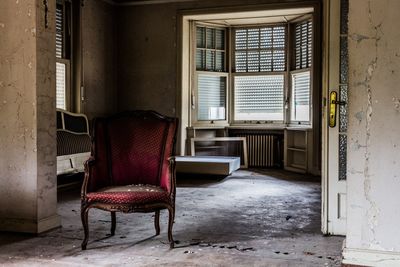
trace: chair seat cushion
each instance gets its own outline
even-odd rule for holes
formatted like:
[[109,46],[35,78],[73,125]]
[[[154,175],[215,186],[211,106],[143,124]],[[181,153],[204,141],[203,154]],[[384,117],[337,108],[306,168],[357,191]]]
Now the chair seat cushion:
[[96,202],[108,204],[148,204],[164,202],[164,203],[168,203],[171,201],[168,192],[162,188],[157,186],[147,185],[128,185],[126,186],[116,186],[103,188],[95,192],[88,193],[86,196],[87,201],[90,203]]

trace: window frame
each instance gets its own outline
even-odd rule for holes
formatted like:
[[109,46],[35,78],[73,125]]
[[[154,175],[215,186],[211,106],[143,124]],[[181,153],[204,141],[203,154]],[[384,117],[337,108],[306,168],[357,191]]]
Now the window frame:
[[[190,98],[189,102],[191,125],[196,126],[228,126],[229,112],[229,100],[230,76],[228,64],[229,51],[228,50],[228,28],[220,25],[211,24],[192,21],[190,26],[191,32],[190,36],[191,48],[190,55],[191,59],[191,83]],[[217,71],[197,70],[196,61],[196,54],[197,44],[196,39],[197,27],[206,27],[218,29],[224,29],[225,36],[224,41],[225,52],[224,63],[225,71]],[[198,91],[198,74],[202,74],[219,77],[226,77],[225,100],[225,120],[199,120],[198,117],[199,108],[198,106],[199,102]],[[209,50],[215,50],[214,48]]]
[[[315,53],[315,42],[314,44],[316,34],[315,29],[316,28],[314,15],[306,15],[289,23],[289,27],[291,28],[289,39],[290,37],[290,51],[292,51],[290,62],[288,62],[290,69],[288,73],[288,78],[289,82],[288,87],[288,100],[289,107],[288,111],[287,124],[289,126],[296,126],[313,127],[313,106],[314,96],[313,98],[314,90],[314,71],[315,59],[314,61]],[[305,72],[310,71],[310,91],[309,93],[310,97],[309,101],[310,105],[309,110],[309,121],[303,121],[295,120],[291,118],[291,111],[292,101],[294,101],[293,96],[292,75],[298,73]],[[295,50],[296,32],[296,24],[305,23],[303,22],[310,21],[312,26],[311,37],[310,44],[311,42],[311,61],[310,66],[307,66],[307,68],[301,68],[296,69],[296,54]]]
[[[312,116],[313,112],[312,111],[313,107],[312,86],[313,77],[312,76],[312,67],[308,67],[310,68],[299,69],[290,71],[289,76],[290,83],[288,96],[290,100],[289,102],[288,115],[289,116],[288,125],[303,125],[310,126],[312,123]],[[293,85],[293,79],[292,81],[293,74],[298,74],[307,72],[309,71],[310,73],[310,80],[309,101],[309,119],[308,121],[296,120],[291,118],[291,112],[294,99],[293,94],[294,90]]]
[[71,105],[71,64],[70,60],[64,59],[60,59],[58,58],[55,63],[64,64],[65,66],[65,109],[64,109],[60,107],[56,107],[56,108],[61,109],[68,111],[70,111]]
[[[263,125],[271,125],[279,127],[279,126],[283,127],[286,125],[287,109],[285,108],[287,99],[286,99],[288,87],[288,76],[287,74],[288,70],[287,61],[289,56],[288,53],[288,34],[289,30],[288,27],[288,23],[274,23],[268,24],[262,23],[264,24],[250,25],[243,25],[233,26],[229,27],[230,31],[230,49],[231,47],[230,60],[231,64],[230,69],[230,76],[231,86],[229,89],[231,98],[230,105],[231,103],[230,116],[230,125],[235,126]],[[268,27],[273,27],[277,26],[285,26],[285,36],[286,40],[284,49],[285,53],[285,71],[276,71],[242,72],[236,72],[235,67],[236,64],[235,59],[235,36],[234,31],[238,29],[246,29]],[[235,88],[234,81],[236,76],[253,76],[272,75],[284,75],[283,98],[283,120],[236,120],[235,115]]]
[[[72,84],[72,75],[71,77],[72,69],[72,48],[73,24],[72,26],[73,21],[72,4],[71,0],[56,0],[56,6],[60,5],[62,6],[63,22],[62,26],[63,40],[62,45],[61,58],[55,55],[56,63],[64,64],[66,69],[65,76],[65,93],[64,91],[65,97],[65,111],[71,111],[72,105],[71,106],[72,92],[71,86]],[[69,36],[66,32],[70,32]],[[63,108],[55,106],[57,108]],[[68,3],[68,8],[66,3]],[[57,86],[56,89],[57,92]]]

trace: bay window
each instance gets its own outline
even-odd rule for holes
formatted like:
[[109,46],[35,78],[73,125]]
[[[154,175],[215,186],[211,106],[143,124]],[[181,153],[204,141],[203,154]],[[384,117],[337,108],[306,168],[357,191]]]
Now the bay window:
[[309,18],[302,21],[277,24],[248,26],[244,25],[231,25],[224,27],[207,24],[193,23],[193,68],[191,98],[192,124],[212,124],[219,123],[228,125],[241,124],[251,125],[255,123],[288,125],[293,124],[311,125],[312,53],[312,22]]

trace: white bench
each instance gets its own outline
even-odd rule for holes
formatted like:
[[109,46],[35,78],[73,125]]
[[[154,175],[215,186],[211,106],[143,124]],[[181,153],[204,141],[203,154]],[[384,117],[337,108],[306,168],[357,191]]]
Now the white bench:
[[206,174],[219,175],[230,175],[234,171],[240,169],[240,157],[232,157],[210,156],[176,156],[176,171],[180,173]]
[[83,114],[79,114],[65,111],[66,110],[57,109],[57,175],[76,173],[84,171],[84,162],[90,157],[91,143],[91,139],[89,133],[89,126],[87,117]]

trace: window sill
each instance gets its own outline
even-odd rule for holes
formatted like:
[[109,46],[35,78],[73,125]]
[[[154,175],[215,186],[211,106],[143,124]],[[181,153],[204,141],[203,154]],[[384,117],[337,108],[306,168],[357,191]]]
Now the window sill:
[[211,125],[196,125],[187,127],[187,129],[201,130],[204,129],[204,130],[209,129],[236,129],[240,130],[242,129],[269,130],[299,130],[308,131],[313,129],[311,125],[296,125],[274,124],[239,124],[213,125],[209,124]]
[[208,124],[206,125],[198,125],[188,126],[187,129],[224,129],[230,126],[227,124]]
[[260,129],[277,130],[282,130],[286,129],[286,125],[279,124],[275,125],[271,124],[241,124],[239,125],[231,125],[226,127],[226,128],[231,129]]

